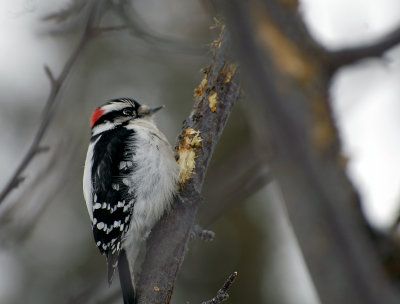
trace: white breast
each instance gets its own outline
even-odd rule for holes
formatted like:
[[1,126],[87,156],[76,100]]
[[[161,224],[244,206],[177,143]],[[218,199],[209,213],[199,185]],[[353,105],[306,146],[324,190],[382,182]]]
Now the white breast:
[[139,119],[132,122],[129,127],[135,130],[135,138],[132,148],[134,152],[133,161],[135,165],[134,173],[130,179],[131,184],[136,194],[136,201],[134,207],[130,230],[137,236],[140,235],[144,240],[153,226],[158,221],[165,211],[170,208],[173,194],[177,191],[177,181],[179,170],[178,166],[175,160],[173,151],[166,138],[156,127],[151,121]]

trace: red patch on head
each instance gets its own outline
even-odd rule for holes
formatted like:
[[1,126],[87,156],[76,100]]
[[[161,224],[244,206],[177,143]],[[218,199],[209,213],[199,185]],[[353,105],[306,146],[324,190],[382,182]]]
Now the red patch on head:
[[99,118],[103,115],[104,111],[104,110],[100,108],[96,108],[93,112],[90,118],[90,127],[94,127],[93,126]]

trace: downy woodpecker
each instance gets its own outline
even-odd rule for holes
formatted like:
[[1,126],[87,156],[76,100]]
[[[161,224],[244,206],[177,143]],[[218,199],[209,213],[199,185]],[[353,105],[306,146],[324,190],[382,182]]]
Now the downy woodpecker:
[[132,303],[136,301],[132,269],[141,245],[148,235],[155,224],[171,205],[172,198],[177,189],[178,167],[171,147],[163,133],[159,131],[153,120],[153,114],[163,107],[151,108],[129,98],[113,99],[95,109],[90,118],[91,136],[85,164],[83,180],[83,190],[89,215],[92,222],[92,228],[95,242],[101,253],[106,256],[107,262],[108,280],[110,285],[115,269],[118,265],[124,303]]

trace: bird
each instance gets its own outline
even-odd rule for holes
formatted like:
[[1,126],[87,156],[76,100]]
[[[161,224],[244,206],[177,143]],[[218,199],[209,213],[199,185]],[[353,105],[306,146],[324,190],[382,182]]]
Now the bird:
[[174,196],[177,192],[179,169],[173,150],[165,136],[157,127],[154,121],[154,114],[164,106],[152,107],[143,105],[131,98],[116,98],[108,101],[93,111],[90,118],[91,135],[85,162],[83,177],[83,192],[91,222],[94,240],[101,254],[106,255],[108,283],[111,285],[115,269],[118,268],[124,304],[136,303],[137,297],[132,269],[141,247],[154,226],[165,212],[170,210]]

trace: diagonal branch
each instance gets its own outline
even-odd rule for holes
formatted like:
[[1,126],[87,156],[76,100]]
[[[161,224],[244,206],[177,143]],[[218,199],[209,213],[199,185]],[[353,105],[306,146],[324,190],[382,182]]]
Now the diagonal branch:
[[218,304],[222,302],[227,300],[229,297],[228,290],[235,280],[236,280],[238,273],[235,271],[230,275],[224,284],[218,291],[216,296],[211,299],[207,301],[202,302],[202,304]]
[[238,75],[236,71],[236,65],[231,61],[229,53],[230,47],[226,32],[216,44],[217,48],[213,62],[205,71],[205,76],[199,87],[195,91],[195,99],[193,109],[190,115],[184,123],[183,128],[176,147],[181,168],[181,192],[175,199],[174,204],[175,208],[156,225],[147,242],[147,252],[137,284],[139,303],[169,303],[171,299],[175,281],[183,260],[198,207],[202,200],[200,194],[206,171],[214,149],[219,139],[234,104],[239,95]]
[[132,4],[132,1],[123,0],[119,0],[111,3],[111,8],[127,27],[134,36],[139,38],[147,42],[152,44],[157,47],[167,47],[172,49],[175,51],[185,52],[202,55],[206,50],[203,44],[195,41],[189,43],[184,41],[167,36],[163,35],[152,30],[145,26],[144,27],[145,23]]
[[15,189],[20,184],[23,179],[21,175],[26,168],[37,154],[40,149],[39,146],[45,134],[59,104],[62,91],[66,85],[66,81],[71,72],[73,67],[89,40],[94,37],[92,30],[98,19],[96,15],[98,6],[100,2],[96,1],[92,1],[86,26],[77,46],[65,64],[59,76],[55,78],[49,67],[45,64],[45,72],[49,79],[51,88],[43,113],[42,121],[28,150],[21,162],[18,166],[14,173],[0,193],[0,205],[13,189]]
[[[209,174],[210,178],[206,181],[212,187],[206,187],[203,195],[207,198],[207,202],[206,206],[202,208],[198,215],[199,221],[204,227],[207,227],[228,211],[244,201],[267,184],[273,180],[271,173],[265,164],[249,153],[250,154],[242,158],[248,160],[250,155],[255,159],[254,163],[245,162],[241,161],[240,157],[234,157],[229,160],[223,160],[217,165],[221,169],[219,174],[214,171]],[[229,176],[225,176],[226,168],[232,168]],[[241,150],[247,150],[248,146]],[[244,156],[241,152],[240,156]]]

